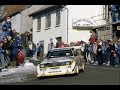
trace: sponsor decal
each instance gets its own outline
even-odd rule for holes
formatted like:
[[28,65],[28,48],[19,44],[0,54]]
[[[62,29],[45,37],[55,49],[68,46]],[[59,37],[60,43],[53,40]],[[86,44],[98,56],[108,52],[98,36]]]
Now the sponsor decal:
[[55,73],[60,72],[62,71],[52,71],[50,72],[48,73]]
[[52,69],[59,69],[59,67],[51,67],[53,68],[49,68]]

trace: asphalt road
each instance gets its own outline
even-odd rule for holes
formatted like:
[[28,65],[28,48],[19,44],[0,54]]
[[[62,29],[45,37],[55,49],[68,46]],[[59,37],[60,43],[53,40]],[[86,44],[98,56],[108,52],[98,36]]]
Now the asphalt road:
[[115,67],[117,68],[110,66],[102,66],[86,65],[85,70],[84,72],[79,72],[81,73],[77,76],[63,76],[55,77],[51,77],[40,79],[38,79],[35,77],[30,80],[23,82],[13,84],[16,85],[120,85],[120,67]]

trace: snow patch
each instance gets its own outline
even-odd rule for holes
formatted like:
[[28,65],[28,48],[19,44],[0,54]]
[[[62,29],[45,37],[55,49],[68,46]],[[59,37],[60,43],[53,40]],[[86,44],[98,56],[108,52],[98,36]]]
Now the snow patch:
[[37,68],[34,64],[29,62],[25,62],[24,66],[19,66],[18,68],[14,68],[2,69],[0,73],[0,77],[7,75],[14,74],[21,74],[21,75],[26,73],[27,75],[27,73],[30,74],[34,73],[32,74],[36,73],[37,69]]
[[26,80],[27,79],[29,75],[33,75],[37,74],[37,66],[36,66],[32,63],[31,63],[27,60],[26,60],[23,66],[19,66],[18,68],[14,68],[2,69],[0,73],[0,84],[11,83],[21,82]]
[[30,68],[37,67],[33,65],[35,64],[31,63],[28,62],[24,64],[24,67],[26,67]]

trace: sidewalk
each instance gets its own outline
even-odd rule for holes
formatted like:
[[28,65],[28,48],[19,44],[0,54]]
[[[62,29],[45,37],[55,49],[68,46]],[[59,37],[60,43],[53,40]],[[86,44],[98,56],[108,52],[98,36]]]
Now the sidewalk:
[[105,64],[101,65],[89,63],[85,63],[86,67],[87,66],[99,67],[110,68],[120,69],[120,66],[114,67],[116,66],[107,65],[103,65]]

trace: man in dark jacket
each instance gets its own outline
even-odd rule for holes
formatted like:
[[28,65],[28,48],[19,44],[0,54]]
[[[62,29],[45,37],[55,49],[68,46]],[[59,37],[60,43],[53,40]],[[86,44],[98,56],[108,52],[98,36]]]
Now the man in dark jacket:
[[0,41],[0,58],[1,66],[0,67],[5,68],[5,64],[4,57],[4,51],[2,47],[3,47],[3,43],[4,42]]
[[10,66],[10,60],[8,52],[8,47],[7,40],[8,39],[4,38],[3,48],[5,52],[4,53],[4,58],[6,66],[8,67],[9,64]]
[[13,39],[13,50],[12,48],[13,61],[14,66],[16,66],[17,62],[16,64],[17,59],[18,51],[21,44],[21,41],[18,35],[16,34],[18,33],[14,34]]
[[37,54],[37,59],[39,59],[40,51],[40,46],[38,42],[37,44],[36,50]]
[[103,64],[102,55],[102,48],[101,50],[102,43],[99,42],[97,49],[97,55],[98,65],[102,65]]
[[115,66],[119,66],[120,64],[120,40],[118,40],[116,46],[116,55],[114,55]]
[[2,27],[6,26],[7,30],[10,28],[12,28],[11,25],[11,21],[10,17],[7,17],[4,24],[3,23]]
[[11,26],[11,22],[10,17],[7,17],[4,24],[2,25],[2,29],[6,29],[4,30],[5,36],[11,35],[10,34],[10,30],[12,27]]
[[106,52],[107,50],[106,59],[106,65],[110,65],[110,54],[111,56],[110,44],[111,43],[107,42],[107,47]]
[[109,48],[110,46],[110,65],[114,66],[114,58],[115,48],[115,44],[111,41]]
[[13,45],[12,47],[13,41],[11,36],[7,36],[7,41],[8,39],[7,43],[8,47],[8,53],[10,60],[11,64],[10,64],[11,66],[13,61],[12,58],[13,60],[12,55],[12,51]]

